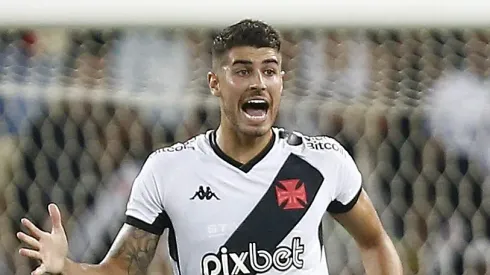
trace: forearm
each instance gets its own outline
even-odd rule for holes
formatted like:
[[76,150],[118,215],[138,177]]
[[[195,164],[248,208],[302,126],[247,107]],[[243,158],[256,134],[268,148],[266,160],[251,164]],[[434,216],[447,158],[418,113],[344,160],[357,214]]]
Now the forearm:
[[128,225],[124,225],[117,237],[108,253],[101,263],[96,265],[76,263],[66,258],[62,274],[63,275],[131,275],[146,274],[149,265],[154,257],[160,236],[138,229]]
[[124,274],[120,272],[116,272],[115,268],[112,268],[108,265],[99,264],[95,265],[93,264],[77,263],[71,260],[67,259],[65,263],[64,271],[60,275],[103,275]]
[[386,234],[381,237],[379,241],[375,242],[371,245],[366,247],[361,247],[361,254],[364,267],[367,275],[402,275],[403,271],[402,264],[393,244]]

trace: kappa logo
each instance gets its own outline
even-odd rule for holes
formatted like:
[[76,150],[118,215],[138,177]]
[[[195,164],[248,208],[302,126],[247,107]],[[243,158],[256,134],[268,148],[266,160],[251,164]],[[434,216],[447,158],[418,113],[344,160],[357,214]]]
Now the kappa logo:
[[220,200],[217,195],[213,192],[212,192],[210,187],[208,185],[205,190],[204,188],[205,187],[201,185],[198,190],[193,197],[190,198],[190,200],[194,200],[196,197],[201,200],[210,200],[214,198],[217,200]]
[[306,207],[307,201],[307,196],[306,189],[304,183],[297,179],[289,179],[280,181],[276,186],[276,197],[278,205],[285,210],[302,209]]

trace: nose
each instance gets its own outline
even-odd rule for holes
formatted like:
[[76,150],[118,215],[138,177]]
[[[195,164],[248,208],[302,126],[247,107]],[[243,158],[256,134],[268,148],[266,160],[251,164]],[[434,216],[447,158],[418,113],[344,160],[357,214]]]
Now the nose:
[[264,77],[261,72],[257,72],[253,78],[252,79],[250,87],[253,90],[257,90],[261,91],[266,89],[267,87],[264,80]]

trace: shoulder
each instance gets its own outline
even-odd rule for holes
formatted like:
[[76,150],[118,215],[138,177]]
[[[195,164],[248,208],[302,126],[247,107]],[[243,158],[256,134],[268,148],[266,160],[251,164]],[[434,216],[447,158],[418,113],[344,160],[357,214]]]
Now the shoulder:
[[184,142],[178,142],[155,150],[150,156],[164,155],[168,155],[172,153],[176,153],[188,151],[193,151],[196,149],[196,145],[197,141],[201,136],[201,135],[193,137],[192,138]]
[[290,131],[283,129],[278,129],[278,133],[279,139],[282,139],[286,146],[292,149],[294,153],[299,153],[303,154],[307,156],[317,157],[321,157],[330,156],[336,158],[345,158],[350,157],[348,153],[345,149],[337,140],[332,137],[326,136],[309,136],[297,131]]
[[316,152],[327,154],[331,154],[341,158],[345,158],[349,156],[348,152],[346,150],[341,143],[332,137],[326,136],[304,136],[306,149],[311,151]]
[[177,161],[184,161],[192,156],[197,153],[197,149],[199,140],[204,136],[199,134],[184,142],[177,142],[167,146],[161,147],[153,151],[148,157],[147,162],[150,163],[171,163]]

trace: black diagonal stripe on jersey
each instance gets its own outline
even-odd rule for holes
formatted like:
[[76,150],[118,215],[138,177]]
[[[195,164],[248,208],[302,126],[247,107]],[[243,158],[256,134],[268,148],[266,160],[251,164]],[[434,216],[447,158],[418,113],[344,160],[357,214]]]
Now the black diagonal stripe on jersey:
[[[241,252],[248,251],[249,247],[249,243],[253,242],[257,244],[257,249],[266,250],[272,253],[276,248],[302,219],[310,207],[324,179],[319,171],[301,158],[291,153],[285,162],[267,191],[255,207],[226,242],[225,245],[229,252]],[[279,181],[289,179],[298,179],[305,184],[307,203],[303,209],[285,210],[277,204],[276,193],[276,187]],[[319,225],[314,225],[315,229]]]

